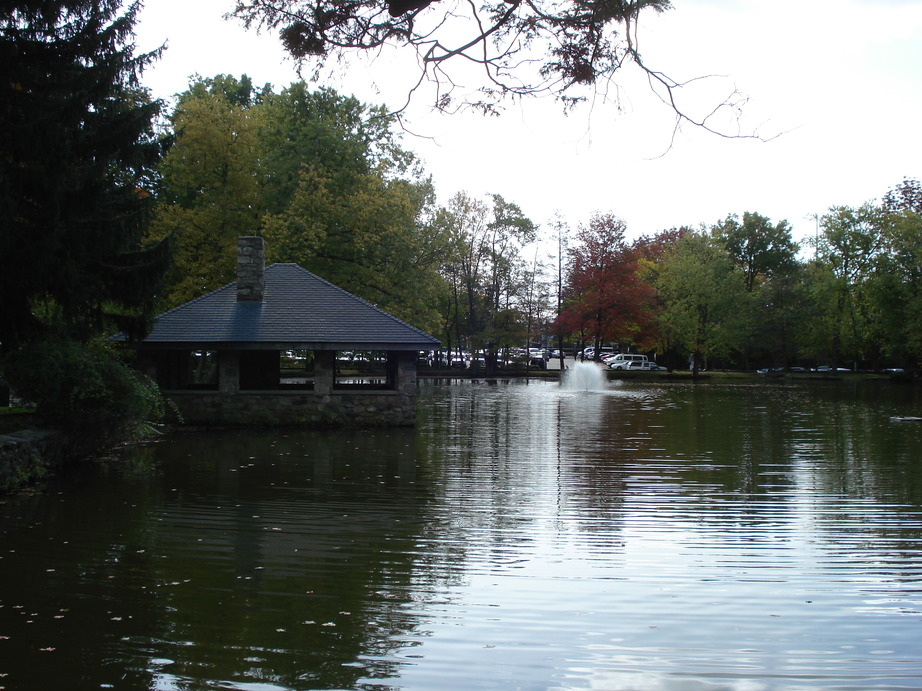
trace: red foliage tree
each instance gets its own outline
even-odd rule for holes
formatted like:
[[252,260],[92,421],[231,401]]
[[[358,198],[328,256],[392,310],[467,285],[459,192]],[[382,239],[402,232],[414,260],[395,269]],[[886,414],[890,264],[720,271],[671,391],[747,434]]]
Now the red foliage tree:
[[613,341],[642,344],[651,327],[654,292],[651,286],[642,280],[637,271],[639,253],[625,241],[626,226],[623,220],[611,214],[595,214],[587,226],[581,226],[576,236],[579,245],[569,251],[569,261],[564,305],[558,318],[560,326],[567,333],[579,335],[581,341],[594,343],[597,348],[604,342]]

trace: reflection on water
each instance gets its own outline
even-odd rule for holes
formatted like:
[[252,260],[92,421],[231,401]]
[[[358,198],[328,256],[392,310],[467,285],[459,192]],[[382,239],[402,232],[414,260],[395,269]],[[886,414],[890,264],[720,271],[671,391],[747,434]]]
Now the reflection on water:
[[5,498],[0,513],[0,687],[96,689],[552,689],[889,689],[922,687],[922,462],[922,424],[890,422],[891,415],[922,415],[917,389],[878,385],[751,386],[614,383],[606,390],[567,390],[550,383],[445,382],[423,385],[417,430],[214,432],[176,435],[59,479],[43,491]]

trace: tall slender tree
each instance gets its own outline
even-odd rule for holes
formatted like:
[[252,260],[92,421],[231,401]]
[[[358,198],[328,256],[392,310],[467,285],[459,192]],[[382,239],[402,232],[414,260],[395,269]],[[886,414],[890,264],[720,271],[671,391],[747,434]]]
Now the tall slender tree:
[[870,321],[868,311],[868,280],[872,273],[875,260],[885,248],[882,230],[885,221],[883,210],[868,202],[860,207],[833,207],[820,219],[821,231],[818,248],[819,263],[830,274],[833,298],[825,307],[833,325],[829,352],[835,366],[841,358],[847,358],[854,363],[862,359],[873,346],[873,339],[869,333]]
[[139,4],[132,4],[122,13],[119,0],[21,0],[5,3],[0,13],[0,255],[5,261],[0,276],[0,342],[4,351],[12,350],[40,334],[53,321],[71,337],[87,338],[109,325],[139,335],[154,310],[156,292],[167,263],[166,243],[142,252],[139,246],[154,182],[154,167],[163,149],[153,127],[161,106],[137,85],[140,71],[157,57],[158,51],[135,56],[131,38]]

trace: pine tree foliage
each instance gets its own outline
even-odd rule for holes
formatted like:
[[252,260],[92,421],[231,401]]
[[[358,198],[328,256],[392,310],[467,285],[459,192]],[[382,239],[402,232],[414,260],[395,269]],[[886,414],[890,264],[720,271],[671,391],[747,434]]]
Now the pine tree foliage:
[[142,250],[139,244],[155,182],[152,171],[164,148],[153,127],[161,107],[138,84],[139,73],[158,56],[158,51],[135,56],[131,36],[139,6],[133,3],[122,13],[119,0],[22,0],[5,4],[0,13],[0,255],[5,263],[0,275],[0,343],[6,352],[40,334],[53,322],[72,337],[87,338],[113,326],[136,336],[154,311],[154,297],[168,260],[168,243]]

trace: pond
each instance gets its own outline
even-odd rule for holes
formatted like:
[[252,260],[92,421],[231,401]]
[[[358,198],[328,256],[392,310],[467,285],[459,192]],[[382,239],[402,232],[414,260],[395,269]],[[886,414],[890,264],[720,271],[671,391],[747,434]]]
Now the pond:
[[603,390],[569,390],[551,382],[423,381],[417,429],[318,432],[294,430],[180,432],[64,473],[40,489],[2,498],[0,521],[0,687],[7,689],[297,690],[316,689],[580,689],[629,690],[897,689],[922,687],[922,423],[893,421],[892,416],[922,416],[920,387],[879,382],[834,382],[717,384],[614,382]]

